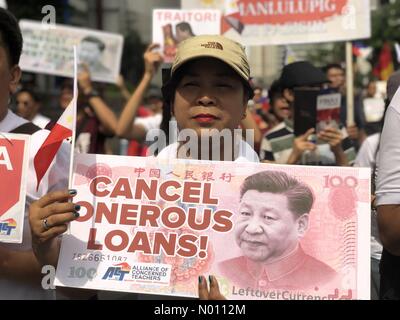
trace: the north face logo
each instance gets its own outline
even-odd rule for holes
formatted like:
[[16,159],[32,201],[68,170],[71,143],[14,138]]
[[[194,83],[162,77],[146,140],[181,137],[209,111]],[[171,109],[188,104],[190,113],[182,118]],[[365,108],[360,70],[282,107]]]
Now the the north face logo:
[[216,42],[209,42],[205,44],[201,44],[202,47],[209,49],[215,49],[224,50],[222,45],[220,43]]

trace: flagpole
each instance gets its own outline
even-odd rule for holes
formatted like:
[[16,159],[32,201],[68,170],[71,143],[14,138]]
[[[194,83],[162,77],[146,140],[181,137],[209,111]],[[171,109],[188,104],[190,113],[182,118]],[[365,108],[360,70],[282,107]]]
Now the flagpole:
[[353,67],[352,44],[349,40],[346,43],[346,95],[347,101],[346,99],[347,105],[347,121],[346,125],[349,126],[354,125],[354,86]]
[[74,120],[72,126],[73,130],[72,130],[70,159],[69,176],[68,185],[69,189],[72,189],[73,169],[73,165],[75,145],[76,120],[77,118],[77,99],[78,95],[77,74],[77,47],[75,46],[73,47],[74,55],[74,71],[73,92],[73,118]]

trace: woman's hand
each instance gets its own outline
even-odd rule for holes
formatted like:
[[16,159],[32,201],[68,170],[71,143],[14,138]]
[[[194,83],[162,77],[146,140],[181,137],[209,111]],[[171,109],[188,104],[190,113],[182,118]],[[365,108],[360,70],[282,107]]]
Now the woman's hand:
[[76,195],[76,190],[70,190],[68,191],[58,191],[49,193],[31,204],[29,210],[29,218],[31,229],[33,242],[40,245],[49,241],[64,233],[68,228],[68,223],[79,218],[79,214],[80,206],[67,201],[71,199]]
[[157,44],[150,44],[147,48],[144,54],[145,74],[146,75],[150,76],[152,78],[157,72],[159,67],[163,61],[163,57],[159,52],[155,51],[153,51],[157,49],[161,46]]
[[199,299],[202,300],[226,300],[226,298],[220,293],[217,279],[213,276],[209,276],[210,288],[211,289],[208,289],[207,282],[206,278],[203,276],[199,276],[199,282],[198,287]]

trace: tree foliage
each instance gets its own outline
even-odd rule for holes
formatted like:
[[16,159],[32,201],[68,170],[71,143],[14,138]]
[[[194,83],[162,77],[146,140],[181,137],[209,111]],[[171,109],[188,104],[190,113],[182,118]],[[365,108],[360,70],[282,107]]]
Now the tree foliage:
[[[379,57],[380,52],[385,42],[388,41],[393,48],[395,43],[400,41],[400,1],[398,0],[393,3],[388,3],[381,6],[376,10],[372,11],[371,18],[371,38],[360,41],[366,44],[365,45],[373,47],[373,53],[369,60],[374,67]],[[335,42],[330,46],[322,45],[318,45],[309,52],[308,59],[316,64],[321,66],[331,62],[345,62],[345,42]],[[393,53],[395,68],[398,64],[395,58],[394,48],[392,53]]]
[[[377,10],[373,11],[372,16],[372,22],[371,20],[372,28],[371,37],[366,43],[374,48],[373,52],[372,63],[375,64],[379,56],[379,54],[384,43],[387,41],[391,44],[392,48],[396,42],[400,42],[400,1],[395,1],[394,3],[390,3],[383,5]],[[396,59],[394,59],[395,67],[397,63]],[[395,54],[392,55],[395,57]]]

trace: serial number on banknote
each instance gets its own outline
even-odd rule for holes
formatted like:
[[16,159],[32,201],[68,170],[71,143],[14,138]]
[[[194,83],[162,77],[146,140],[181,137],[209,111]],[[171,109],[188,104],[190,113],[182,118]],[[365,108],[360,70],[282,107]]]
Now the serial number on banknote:
[[105,254],[101,254],[95,253],[97,254],[89,253],[74,253],[72,259],[72,260],[77,261],[102,262],[106,261],[119,262],[125,262],[127,261],[127,257]]

